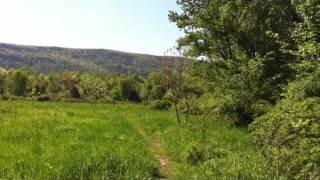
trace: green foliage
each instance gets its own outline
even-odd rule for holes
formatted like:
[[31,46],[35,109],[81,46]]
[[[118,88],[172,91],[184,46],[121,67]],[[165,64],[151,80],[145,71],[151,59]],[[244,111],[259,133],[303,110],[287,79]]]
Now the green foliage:
[[227,152],[223,149],[218,147],[218,143],[210,142],[210,143],[194,145],[188,153],[186,159],[187,162],[193,165],[197,165],[205,163],[207,161],[224,158],[227,154]]
[[5,93],[6,83],[6,79],[8,75],[8,73],[5,69],[1,69],[0,67],[0,94],[1,94]]
[[83,97],[84,98],[93,100],[94,102],[98,102],[97,101],[105,98],[110,94],[109,89],[107,82],[107,80],[102,77],[98,75],[95,75],[85,74],[81,76],[80,77],[80,81],[78,85],[79,89],[81,90],[81,94]]
[[44,101],[50,101],[50,96],[45,95],[41,95],[39,96],[38,96],[36,100],[39,101],[43,102]]
[[177,2],[181,7],[183,12],[170,12],[169,17],[172,22],[176,23],[179,28],[183,29],[186,34],[185,37],[178,40],[179,46],[189,46],[188,54],[192,56],[205,56],[209,58],[213,61],[217,59],[229,60],[234,58],[238,55],[243,53],[249,58],[254,58],[258,54],[263,56],[272,51],[277,51],[278,44],[271,39],[266,32],[271,31],[279,36],[280,39],[286,42],[290,42],[290,30],[299,19],[293,5],[290,0],[286,0],[280,2],[276,0],[266,1],[255,0],[250,2],[237,0],[235,1],[205,0],[200,1],[184,0],[178,0]]
[[[215,118],[230,120],[237,125],[250,125],[260,150],[266,161],[264,172],[270,179],[319,179],[319,126],[319,111],[320,85],[319,81],[320,23],[320,0],[306,0],[262,1],[258,0],[248,1],[237,0],[233,1],[207,0],[196,1],[190,0],[178,0],[177,3],[183,11],[169,13],[169,19],[185,32],[185,36],[178,40],[178,48],[186,50],[185,55],[203,59],[203,62],[193,62],[190,67],[190,74],[203,80],[212,100],[208,100],[206,107]],[[206,153],[201,147],[194,147],[189,155],[191,162],[196,163],[203,161]],[[239,174],[238,179],[256,179],[260,176]],[[219,169],[217,163],[207,163],[214,169]],[[220,172],[228,175],[227,170]]]
[[320,56],[320,20],[319,22],[320,16],[320,2],[316,0],[305,0],[307,1],[292,0],[297,12],[303,20],[303,21],[297,24],[294,32],[292,36],[295,38],[297,45],[298,43],[298,48],[294,51],[293,51],[295,55],[299,56],[300,60],[319,60]]
[[302,22],[294,5],[290,0],[281,1],[281,2],[275,0],[269,1],[220,1],[216,0],[210,1],[202,1],[180,0],[176,2],[182,7],[183,12],[170,12],[169,17],[172,22],[176,23],[179,28],[183,29],[186,35],[178,41],[179,48],[187,49],[185,54],[190,56],[203,58],[204,62],[196,62],[191,65],[191,74],[200,77],[205,80],[211,92],[215,94],[215,98],[221,98],[223,103],[221,113],[231,117],[238,125],[246,125],[250,123],[254,120],[256,114],[254,105],[260,101],[266,101],[273,105],[281,97],[282,89],[293,76],[293,72],[289,65],[294,58],[292,54],[281,50],[286,43],[286,48],[293,48],[294,39],[291,35],[296,27],[296,23]]
[[9,82],[8,87],[9,85],[9,91],[12,95],[17,96],[25,96],[27,92],[28,77],[25,71],[19,70],[17,71],[11,71],[9,74]]
[[50,94],[56,94],[60,92],[62,88],[60,83],[61,79],[61,78],[60,74],[57,74],[51,73],[47,75],[48,84],[47,88],[47,92]]
[[[65,100],[88,101],[97,103],[99,101],[106,101],[115,103],[115,101],[124,101],[141,102],[143,98],[147,98],[142,96],[148,81],[143,77],[136,75],[110,74],[97,74],[66,71],[62,73],[54,73],[44,74],[31,70],[27,70],[13,69],[8,72],[1,69],[0,74],[0,93],[2,97],[18,96],[33,99],[44,100]],[[149,98],[162,99],[163,95],[155,93],[159,86],[164,86],[161,81],[158,85],[152,87],[152,92],[155,94]],[[158,92],[164,94],[165,90]]]
[[200,103],[198,98],[193,97],[190,97],[186,98],[182,98],[180,102],[179,103],[179,107],[181,112],[186,115],[200,115],[202,112]]
[[154,100],[159,100],[163,99],[167,89],[164,78],[161,74],[161,73],[154,72],[144,79],[144,82],[141,88],[141,96],[144,102],[149,104],[151,107],[153,99]]
[[135,76],[131,76],[133,77],[122,77],[119,82],[120,94],[120,95],[123,99],[121,100],[126,100],[134,102],[140,102],[141,100],[141,98],[139,92],[140,88],[139,83],[142,83],[142,81],[139,77]]
[[152,107],[153,109],[164,110],[169,110],[171,108],[172,104],[170,101],[166,100],[154,100],[156,101],[152,102]]
[[[220,103],[215,105],[215,111],[219,113],[220,116],[228,119],[234,121],[235,124],[240,125],[246,125],[252,122],[256,116],[263,114],[261,110],[257,109],[257,105],[262,103],[267,104],[274,104],[280,97],[282,90],[281,84],[275,86],[274,82],[279,80],[274,77],[267,78],[264,76],[269,70],[264,64],[268,59],[259,57],[254,59],[240,59],[237,61],[231,61],[225,62],[221,61],[213,64],[208,64],[204,74],[199,72],[195,76],[201,77],[206,83],[207,89],[213,94],[210,98],[216,99]],[[197,69],[200,65],[194,64],[192,69]],[[194,72],[197,70],[190,70]],[[203,65],[204,63],[199,64]]]
[[267,161],[266,173],[278,179],[285,177],[291,179],[315,179],[320,178],[320,162],[320,125],[319,121],[320,115],[320,98],[308,98],[302,101],[297,101],[283,100],[269,113],[259,118],[251,125],[257,144]]
[[304,62],[299,69],[301,73],[299,77],[296,81],[290,83],[286,89],[285,98],[277,103],[277,105],[268,113],[257,119],[252,123],[251,128],[256,139],[257,144],[267,161],[266,165],[268,166],[266,173],[278,178],[285,177],[292,179],[316,179],[320,177],[319,170],[319,156],[320,138],[319,129],[320,125],[319,120],[320,116],[319,71],[318,66],[311,66],[314,72],[310,73],[310,63]]
[[318,64],[317,68],[315,68],[313,73],[309,73],[309,75],[303,75],[305,76],[299,78],[299,80],[292,82],[287,88],[286,98],[297,101],[302,100],[303,100],[310,97],[320,97],[320,80],[319,82],[320,74],[320,69]]
[[233,128],[228,126],[222,121],[210,121],[208,125],[207,141],[203,142],[202,132],[199,126],[199,116],[191,116],[189,122],[189,126],[177,126],[174,112],[166,111],[151,111],[149,115],[139,115],[140,119],[133,119],[133,124],[152,137],[158,139],[167,154],[170,158],[175,168],[170,169],[173,175],[172,179],[268,179],[264,174],[264,161],[254,146],[252,137],[245,129]]
[[78,74],[68,71],[66,71],[62,73],[62,77],[61,81],[62,87],[66,93],[67,98],[80,98],[80,94],[77,86],[75,86],[79,83]]

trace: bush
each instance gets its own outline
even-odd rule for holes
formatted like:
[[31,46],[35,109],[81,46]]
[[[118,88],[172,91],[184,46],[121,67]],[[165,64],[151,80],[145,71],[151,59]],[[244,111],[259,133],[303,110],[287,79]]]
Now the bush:
[[10,95],[8,94],[2,94],[0,97],[1,100],[9,100],[10,99]]
[[157,100],[152,103],[152,107],[153,109],[164,110],[168,110],[170,109],[172,105],[170,101],[166,100]]
[[286,99],[277,104],[275,108],[270,112],[254,121],[250,127],[256,139],[256,142],[266,160],[267,170],[266,174],[268,174],[277,179],[285,178],[294,179],[316,179],[320,178],[320,102],[320,98],[309,98],[301,101],[295,101]]
[[273,106],[269,102],[264,100],[248,101],[238,96],[229,96],[227,95],[223,98],[218,98],[214,97],[210,98],[211,101],[201,103],[204,108],[209,108],[211,114],[215,116],[216,119],[222,120],[227,123],[227,122],[233,125],[240,126],[246,126],[251,123],[254,119],[259,117],[265,114],[271,110]]
[[46,101],[50,101],[50,97],[46,95],[40,95],[39,98],[38,96],[36,100],[42,102]]
[[319,70],[318,70],[306,77],[302,77],[301,79],[290,84],[287,89],[286,97],[293,100],[302,100],[306,98],[315,97],[320,97],[320,80],[319,82],[320,76],[320,67]]
[[10,79],[9,88],[10,93],[15,96],[25,96],[27,92],[28,76],[26,72],[18,70],[19,71],[16,71],[12,72],[9,76]]
[[205,144],[201,144],[193,145],[186,155],[186,158],[185,158],[188,163],[192,165],[196,165],[201,164],[207,161],[224,158],[223,157],[226,155],[226,149],[219,148],[218,144],[214,142],[209,142]]
[[267,112],[271,111],[271,110],[273,106],[268,102],[263,100],[262,100],[255,102],[252,106],[253,115],[254,119],[255,119],[267,113]]
[[198,99],[193,98],[187,99],[186,98],[182,99],[179,103],[179,109],[180,109],[182,113],[192,115],[200,115],[201,113],[201,109],[200,104]]
[[238,95],[242,93],[240,92],[234,92],[227,95],[226,95],[222,98],[217,98],[213,107],[214,110],[219,117],[230,122],[234,125],[239,126],[246,126],[252,122],[254,118],[254,114],[253,103],[252,101],[248,101],[249,98]]

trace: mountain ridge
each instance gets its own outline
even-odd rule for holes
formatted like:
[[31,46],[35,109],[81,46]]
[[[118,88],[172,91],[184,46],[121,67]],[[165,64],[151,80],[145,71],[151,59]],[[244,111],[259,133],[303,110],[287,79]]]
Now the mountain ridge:
[[[142,75],[146,75],[154,71],[159,71],[162,66],[177,60],[176,57],[161,56],[146,54],[133,53],[116,50],[102,49],[71,48],[67,47],[49,46],[20,45],[9,43],[0,43],[0,66],[6,69],[15,68],[31,68],[43,72],[61,72],[67,70],[73,71],[88,72],[111,73],[133,73]],[[183,59],[187,60],[189,59],[185,58]]]
[[24,44],[14,43],[0,42],[0,47],[1,45],[10,46],[18,46],[27,47],[44,48],[60,49],[79,50],[104,50],[116,52],[129,54],[144,55],[151,56],[162,57],[164,56],[158,55],[147,53],[142,53],[132,52],[121,50],[112,49],[102,48],[80,48],[68,47],[60,46],[42,45],[38,45]]

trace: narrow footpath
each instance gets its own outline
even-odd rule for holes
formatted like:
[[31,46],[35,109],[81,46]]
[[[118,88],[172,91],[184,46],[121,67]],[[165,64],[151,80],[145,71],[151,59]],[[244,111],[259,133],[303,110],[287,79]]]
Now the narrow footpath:
[[156,177],[160,179],[173,179],[173,173],[174,165],[172,161],[170,159],[165,153],[165,152],[162,148],[160,140],[156,138],[152,138],[147,136],[142,130],[139,130],[140,134],[144,137],[149,144],[150,150],[153,153],[159,164],[159,167]]

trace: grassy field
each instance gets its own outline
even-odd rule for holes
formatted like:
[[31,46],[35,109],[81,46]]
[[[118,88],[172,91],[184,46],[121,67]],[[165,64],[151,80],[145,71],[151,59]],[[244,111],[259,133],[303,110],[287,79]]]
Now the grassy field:
[[114,106],[105,104],[92,105],[83,103],[39,102],[18,101],[14,102],[0,101],[0,179],[131,179],[156,179],[161,176],[173,179],[250,179],[263,178],[261,158],[252,145],[252,139],[246,130],[227,127],[217,122],[211,124],[206,134],[206,141],[204,141],[202,132],[197,127],[197,117],[193,118],[191,125],[187,127],[178,127],[175,123],[174,113],[170,112],[150,110],[147,106],[128,104]]

